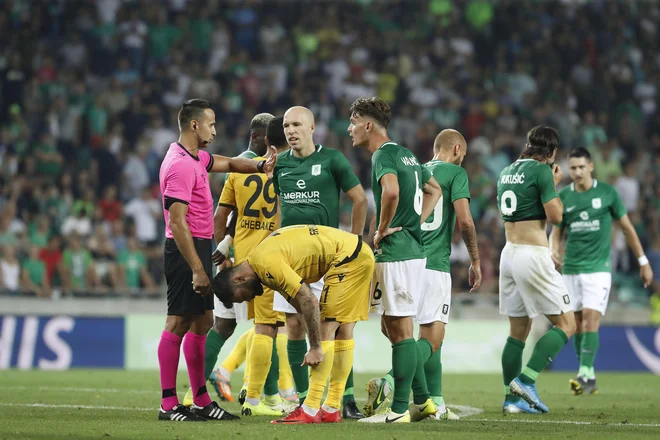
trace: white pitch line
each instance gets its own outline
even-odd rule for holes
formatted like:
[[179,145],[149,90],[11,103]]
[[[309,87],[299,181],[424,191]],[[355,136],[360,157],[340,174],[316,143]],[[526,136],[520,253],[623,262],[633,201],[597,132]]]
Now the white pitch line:
[[512,419],[508,420],[498,419],[470,419],[469,422],[484,422],[507,423],[518,423],[541,424],[558,424],[581,425],[616,427],[660,427],[660,424],[650,424],[628,423],[607,423],[576,421],[554,420],[530,420]]
[[[660,424],[621,423],[607,423],[574,421],[548,420],[494,419],[470,419],[469,422],[506,423],[552,424],[586,425],[595,426],[618,427],[660,427]],[[50,409],[79,409],[102,410],[146,411],[157,411],[157,408],[134,407],[108,406],[82,405],[68,404],[22,403],[0,403],[0,406],[9,407],[26,407]],[[457,405],[449,405],[458,409],[463,408],[470,408],[473,410],[480,410],[479,408]]]
[[79,405],[69,404],[54,404],[32,403],[0,403],[0,406],[11,407],[31,407],[35,408],[58,409],[80,409],[103,410],[121,410],[144,411],[158,411],[158,408],[140,408],[130,407],[108,406]]

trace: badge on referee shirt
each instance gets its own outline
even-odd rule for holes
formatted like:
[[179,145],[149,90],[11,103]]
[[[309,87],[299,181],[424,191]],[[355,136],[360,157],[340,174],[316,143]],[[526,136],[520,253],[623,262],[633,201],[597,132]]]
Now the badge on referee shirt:
[[317,176],[321,174],[321,164],[316,164],[312,166],[312,168],[311,172],[312,176]]

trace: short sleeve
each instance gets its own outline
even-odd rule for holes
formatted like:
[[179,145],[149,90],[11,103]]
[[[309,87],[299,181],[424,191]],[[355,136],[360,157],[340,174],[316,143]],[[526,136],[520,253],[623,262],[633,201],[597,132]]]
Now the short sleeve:
[[163,197],[190,204],[192,192],[194,186],[196,177],[193,169],[187,169],[185,162],[174,162],[167,172],[165,177]]
[[541,165],[538,172],[537,183],[542,203],[544,204],[553,199],[559,197],[556,189],[554,185],[554,181],[552,173],[550,166],[545,165]]
[[[566,215],[563,215],[562,216],[562,220],[559,224],[555,225],[561,229],[564,229],[566,226]],[[565,190],[561,190],[563,191],[559,192],[559,196],[560,200],[565,207],[565,203],[566,195]],[[565,211],[564,210],[564,214],[567,212]]]
[[452,203],[457,200],[465,198],[470,200],[469,186],[468,181],[468,177],[466,172],[464,168],[459,168],[458,173],[454,176],[451,187]]
[[212,155],[206,151],[202,150],[198,151],[198,156],[203,165],[207,172],[210,172],[214,164],[214,159]]
[[234,186],[234,173],[228,175],[221,194],[218,204],[220,206],[224,206],[234,208],[236,205]]
[[353,171],[346,157],[341,152],[337,152],[333,160],[333,174],[336,180],[340,185],[342,191],[347,192],[361,183]]
[[421,167],[422,171],[421,170],[422,181],[422,185],[426,183],[431,179],[432,175],[430,171],[425,167]]
[[282,258],[278,258],[270,254],[266,255],[261,255],[258,253],[253,253],[248,259],[249,264],[264,285],[278,292],[289,301],[296,296],[301,287],[303,280],[289,265],[282,261]]
[[620,196],[615,188],[612,188],[612,204],[610,208],[611,215],[618,220],[622,218],[623,216],[627,214],[627,211]]
[[396,165],[393,157],[386,150],[378,149],[374,154],[372,158],[372,169],[378,183],[383,176],[384,175],[390,173],[398,175]]

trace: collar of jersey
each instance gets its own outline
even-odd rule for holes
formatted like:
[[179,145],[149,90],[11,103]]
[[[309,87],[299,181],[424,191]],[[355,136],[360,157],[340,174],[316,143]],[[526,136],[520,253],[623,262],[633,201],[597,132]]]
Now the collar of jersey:
[[[596,188],[598,183],[597,179],[593,179],[593,183],[592,187],[585,191],[584,191],[585,193],[589,191],[594,188]],[[574,182],[570,184],[571,190],[571,191],[575,192],[575,184]]]
[[[302,160],[306,159],[311,156],[311,155],[304,158],[299,158],[293,155],[293,150],[292,147],[289,151],[291,152],[288,154],[292,157],[294,157],[296,159]],[[321,144],[316,144],[315,146],[315,150],[314,152],[320,152],[323,147]],[[313,154],[315,153],[311,153]]]
[[192,158],[197,161],[200,161],[200,158],[197,156],[192,155],[183,145],[178,142],[175,143],[183,150]]
[[383,148],[385,146],[390,144],[393,145],[397,145],[396,142],[390,141],[388,141],[386,142],[379,147],[379,149]]

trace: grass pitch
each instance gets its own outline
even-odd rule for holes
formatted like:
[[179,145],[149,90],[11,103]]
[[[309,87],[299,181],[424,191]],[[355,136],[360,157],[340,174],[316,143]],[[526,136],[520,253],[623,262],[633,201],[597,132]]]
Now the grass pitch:
[[[269,425],[270,419],[261,417],[244,417],[238,422],[178,423],[157,421],[157,410],[159,403],[159,377],[156,371],[76,370],[60,372],[10,370],[0,372],[0,389],[4,398],[0,404],[0,439],[212,439],[339,439],[349,438],[372,439],[419,439],[439,435],[454,439],[547,438],[603,439],[625,439],[660,438],[660,378],[647,374],[598,374],[600,395],[573,397],[567,384],[570,375],[562,373],[545,373],[540,376],[538,391],[551,410],[547,415],[503,416],[501,410],[503,388],[500,375],[444,375],[444,398],[462,418],[459,422],[425,421],[408,425],[366,425],[346,420],[340,425],[286,426]],[[371,375],[355,375],[356,395],[361,407],[366,397],[364,385]],[[187,388],[187,375],[180,374],[178,384],[181,399]],[[220,404],[227,409],[240,413],[239,404]],[[235,373],[234,392],[239,391],[241,376]]]

